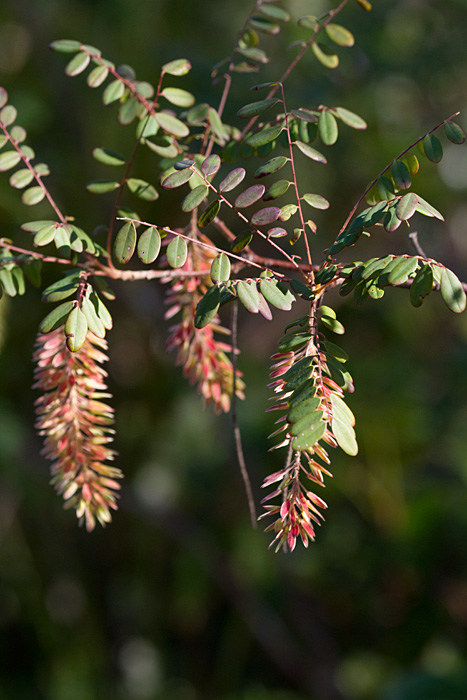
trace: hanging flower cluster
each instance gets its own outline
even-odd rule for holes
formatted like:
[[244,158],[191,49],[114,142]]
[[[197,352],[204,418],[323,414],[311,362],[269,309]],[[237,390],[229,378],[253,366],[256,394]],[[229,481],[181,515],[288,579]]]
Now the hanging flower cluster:
[[[233,351],[231,345],[215,338],[214,333],[229,335],[230,331],[221,325],[216,316],[211,323],[200,329],[195,328],[194,322],[196,306],[209,287],[209,276],[181,277],[172,282],[166,301],[170,307],[164,317],[171,318],[181,311],[181,320],[170,328],[167,343],[167,350],[177,352],[176,364],[182,366],[184,376],[188,378],[191,384],[198,384],[198,390],[207,404],[213,403],[216,413],[229,412],[234,383],[233,365],[227,354]],[[215,254],[211,249],[200,246],[189,252],[183,270],[209,269]],[[236,369],[235,387],[238,398],[244,398],[244,384],[240,372]],[[202,240],[208,239],[203,235]]]
[[75,508],[81,525],[84,521],[87,531],[93,531],[97,519],[104,527],[111,519],[110,509],[116,510],[117,490],[121,487],[115,479],[123,477],[121,471],[104,463],[114,459],[116,453],[108,446],[112,439],[113,409],[101,400],[110,397],[106,384],[107,373],[100,365],[108,359],[105,352],[108,343],[89,332],[81,350],[72,352],[67,348],[65,330],[61,327],[47,334],[38,334],[33,358],[36,363],[34,387],[42,393],[35,403],[37,417],[36,428],[45,441],[42,454],[53,461],[51,469],[52,481],[57,492],[63,496],[66,508]]

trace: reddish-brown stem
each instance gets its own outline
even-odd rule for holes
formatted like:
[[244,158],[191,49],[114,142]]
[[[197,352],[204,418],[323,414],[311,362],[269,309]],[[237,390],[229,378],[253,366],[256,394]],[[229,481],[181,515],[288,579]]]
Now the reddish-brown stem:
[[4,239],[0,239],[0,247],[22,254],[33,257],[43,262],[58,263],[58,264],[73,265],[76,267],[87,267],[83,264],[74,263],[68,259],[64,259],[52,256],[48,256],[31,250],[24,249],[6,242]]
[[62,213],[49,192],[45,184],[43,183],[42,178],[35,170],[31,164],[29,159],[25,157],[20,147],[11,137],[7,129],[0,120],[0,127],[8,140],[13,147],[21,157],[21,159],[24,164],[33,174],[34,178],[43,191],[49,203],[62,224],[67,224],[67,219]]
[[338,236],[345,230],[353,217],[359,205],[364,199],[371,189],[384,174],[388,170],[392,167],[392,165],[420,142],[428,135],[434,132],[441,127],[447,122],[451,120],[461,113],[457,112],[442,121],[437,125],[417,139],[394,158],[370,183],[366,188],[350,212],[340,230]]

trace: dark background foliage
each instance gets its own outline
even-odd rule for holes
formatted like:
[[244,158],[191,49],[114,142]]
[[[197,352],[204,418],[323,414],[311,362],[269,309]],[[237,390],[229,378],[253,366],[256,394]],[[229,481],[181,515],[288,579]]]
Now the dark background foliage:
[[[160,286],[141,283],[114,286],[121,300],[111,338],[110,382],[117,414],[116,446],[126,475],[121,508],[110,527],[87,535],[48,486],[48,471],[34,430],[31,352],[37,324],[45,312],[36,294],[1,303],[0,451],[0,700],[394,700],[460,700],[466,698],[467,554],[466,316],[453,316],[435,296],[415,311],[402,290],[389,290],[383,300],[356,307],[348,300],[335,299],[347,331],[344,341],[357,389],[350,402],[358,420],[359,457],[334,456],[334,479],[327,484],[328,516],[313,547],[285,556],[267,551],[268,536],[251,529],[235,457],[229,419],[204,410],[164,351],[166,330]],[[179,84],[214,105],[219,97],[208,76],[211,66],[226,53],[250,9],[250,3],[176,0],[4,0],[0,6],[0,82],[6,87],[38,155],[51,165],[56,198],[89,229],[105,220],[110,204],[85,192],[84,183],[100,174],[90,152],[95,145],[121,149],[132,140],[81,79],[65,78],[63,58],[48,52],[50,40],[73,37],[99,47],[108,59],[132,65],[141,79],[157,80],[161,63],[183,56],[192,60],[193,72]],[[337,146],[328,150],[329,168],[304,164],[299,176],[331,200],[331,209],[320,217],[321,239],[313,243],[316,254],[328,244],[368,181],[412,140],[467,103],[466,4],[463,0],[383,0],[367,15],[353,2],[339,19],[354,32],[358,46],[341,52],[341,67],[328,74],[309,56],[302,62],[287,86],[288,106],[340,105],[361,113],[370,125],[366,134],[343,129]],[[263,477],[281,457],[267,452],[272,420],[266,415],[268,360],[286,317],[278,311],[271,322],[241,314],[241,363],[249,393],[239,412],[245,449],[257,502]],[[467,151],[451,146],[440,167],[423,163],[416,190],[446,214],[446,224],[426,219],[416,224],[425,250],[467,279],[466,219]],[[0,181],[0,235],[21,239],[17,224],[30,218],[4,176]],[[357,256],[412,251],[402,229],[364,241]],[[257,79],[241,75],[234,84],[227,122],[250,96],[244,91]],[[288,2],[293,17],[328,9],[326,0]],[[291,56],[280,49],[264,76],[276,78]],[[284,30],[288,41],[301,36],[294,23]],[[147,216],[157,216],[158,202],[148,206]]]

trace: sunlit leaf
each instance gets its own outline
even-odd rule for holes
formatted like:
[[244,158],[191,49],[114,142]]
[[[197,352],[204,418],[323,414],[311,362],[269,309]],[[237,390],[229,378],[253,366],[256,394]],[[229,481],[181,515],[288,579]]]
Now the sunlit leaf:
[[94,148],[92,152],[94,158],[98,161],[108,165],[115,166],[124,165],[126,161],[125,160],[124,156],[117,152],[109,149],[101,148]]
[[444,267],[441,277],[440,289],[442,297],[444,301],[450,310],[456,313],[460,313],[464,311],[466,307],[466,296],[462,284],[454,272]]
[[6,171],[16,166],[21,160],[21,155],[16,151],[6,151],[0,155],[0,171]]
[[347,47],[353,46],[355,42],[353,34],[349,30],[342,26],[334,23],[330,23],[326,25],[325,30],[328,36],[332,41],[340,46]]
[[383,222],[384,229],[389,232],[394,232],[400,226],[401,222],[397,215],[396,207],[391,206],[385,215]]
[[322,196],[318,194],[304,194],[301,198],[314,208],[323,210],[328,209],[330,205],[327,199]]
[[81,43],[78,41],[66,39],[62,40],[56,40],[50,43],[49,46],[53,51],[64,53],[73,53],[81,49]]
[[243,306],[251,313],[258,313],[260,304],[259,294],[256,285],[254,281],[249,282],[242,280],[237,284],[237,295]]
[[176,236],[171,241],[167,247],[166,255],[168,264],[173,268],[181,268],[185,263],[187,258],[188,250],[186,241],[181,236]]
[[292,450],[310,450],[323,436],[326,430],[326,421],[321,420],[316,423],[312,424],[310,428],[299,433],[299,435],[294,438],[292,442]]
[[85,52],[81,52],[76,54],[67,65],[65,69],[66,75],[73,77],[79,74],[85,70],[89,64],[90,60],[90,55]]
[[135,250],[137,237],[135,226],[133,222],[127,222],[119,230],[115,238],[113,248],[114,255],[117,261],[122,264],[126,264],[131,258]]
[[319,21],[317,17],[312,15],[306,15],[298,18],[298,25],[306,29],[313,31],[319,26]]
[[104,65],[99,65],[92,69],[89,73],[87,77],[87,83],[89,87],[94,88],[98,87],[104,83],[109,73],[108,67]]
[[388,277],[388,283],[395,286],[397,285],[404,284],[417,268],[419,264],[418,258],[401,256],[402,257],[396,258],[398,262],[392,269]]
[[282,22],[286,22],[290,19],[290,15],[283,9],[275,5],[263,3],[259,6],[258,11],[262,14],[271,19]]
[[324,155],[323,155],[318,151],[306,143],[299,141],[295,141],[294,145],[296,145],[303,154],[313,160],[321,163],[326,164],[327,160]]
[[144,109],[136,97],[132,96],[123,101],[120,105],[118,109],[118,120],[120,124],[125,125],[129,125],[137,116]]
[[105,89],[102,97],[104,105],[108,105],[114,102],[119,100],[123,95],[125,91],[125,87],[122,81],[116,79],[109,83]]
[[280,31],[280,26],[276,23],[271,22],[270,20],[263,17],[252,17],[249,21],[249,27],[257,31],[270,35],[277,35]]
[[71,352],[77,352],[82,346],[86,339],[88,329],[88,325],[86,317],[82,310],[77,306],[70,312],[70,313],[66,321],[65,326],[66,343],[68,348]]
[[55,222],[44,225],[38,230],[34,237],[33,244],[38,247],[44,246],[50,243],[54,240],[56,226]]
[[33,186],[24,191],[22,195],[22,201],[25,205],[32,206],[37,204],[43,200],[45,196],[45,192],[43,188],[39,186]]
[[136,178],[129,178],[126,182],[128,189],[136,196],[146,201],[155,201],[159,196],[157,191],[153,185],[144,180]]
[[42,301],[47,302],[52,302],[61,301],[73,295],[77,290],[79,283],[79,272],[74,269],[71,273],[50,285],[42,292]]
[[187,74],[191,68],[191,63],[186,59],[177,59],[163,65],[162,70],[170,75],[179,76]]
[[189,92],[179,88],[167,87],[162,90],[161,95],[171,103],[177,106],[185,108],[190,107],[194,104],[195,100],[194,96]]
[[90,192],[96,194],[101,194],[108,193],[113,191],[119,187],[119,183],[115,181],[111,180],[98,180],[90,182],[86,185],[86,189]]
[[419,195],[417,195],[418,203],[417,201],[416,211],[426,216],[436,218],[444,222],[444,216],[430,204]]
[[214,283],[225,283],[230,279],[231,267],[230,261],[228,257],[225,253],[221,253],[215,257],[211,265],[210,275],[211,279]]
[[150,264],[154,262],[159,254],[161,246],[161,237],[156,227],[148,227],[141,235],[138,240],[137,249],[137,255],[141,262],[145,264]]
[[401,198],[398,203],[396,207],[396,214],[399,219],[403,220],[407,220],[411,218],[415,212],[417,207],[418,199],[417,195],[413,193],[408,193]]
[[168,133],[173,135],[178,138],[182,138],[189,135],[189,129],[186,124],[181,121],[175,117],[165,112],[159,112],[154,115],[157,122],[162,129]]
[[237,47],[237,52],[249,61],[253,61],[255,63],[265,64],[269,62],[269,59],[264,51],[258,48],[254,47],[244,47],[246,48]]
[[11,186],[15,188],[20,189],[29,185],[34,178],[34,171],[27,168],[28,169],[21,169],[17,171],[10,177],[9,181]]
[[339,64],[339,60],[338,56],[331,51],[327,46],[321,43],[315,42],[312,45],[312,50],[319,62],[324,66],[328,68],[332,69],[336,68]]
[[82,310],[86,318],[89,330],[93,333],[100,338],[104,338],[106,330],[102,322],[97,313],[96,308],[88,296],[85,296],[82,303]]
[[260,279],[260,288],[261,292],[268,302],[278,309],[287,311],[291,309],[292,304],[295,300],[295,298],[288,288],[282,283],[275,279]]
[[208,109],[208,117],[210,125],[211,132],[216,136],[221,146],[225,144],[228,135],[220,117],[217,111],[214,108],[210,107]]
[[39,331],[42,333],[49,333],[63,326],[71,311],[74,305],[74,301],[66,301],[56,307],[46,315],[39,325]]
[[329,146],[334,144],[337,140],[338,136],[338,127],[336,119],[330,110],[321,110],[318,121],[318,131],[321,139],[324,144]]

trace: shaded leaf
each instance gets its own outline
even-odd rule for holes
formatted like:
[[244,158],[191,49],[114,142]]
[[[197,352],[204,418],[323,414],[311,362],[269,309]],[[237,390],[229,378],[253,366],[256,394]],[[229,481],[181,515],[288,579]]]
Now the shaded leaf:
[[185,263],[187,258],[188,250],[186,241],[179,236],[175,236],[171,241],[167,247],[166,255],[168,264],[175,269],[182,267]]
[[235,207],[240,208],[245,208],[250,206],[259,200],[263,195],[265,191],[265,186],[257,184],[249,187],[240,194],[239,194],[235,200]]
[[135,119],[137,115],[141,113],[144,109],[136,97],[132,96],[126,99],[119,107],[118,112],[118,120],[120,124],[124,125],[128,125]]
[[358,115],[351,111],[341,107],[337,107],[334,111],[337,117],[341,119],[346,125],[352,128],[361,130],[367,128],[366,122]]
[[412,184],[409,170],[406,164],[401,160],[397,160],[392,164],[391,169],[391,173],[395,183],[398,188],[403,189],[409,189]]
[[254,213],[251,218],[251,223],[256,226],[261,226],[270,224],[277,220],[281,215],[281,209],[277,207],[267,207],[259,210]]
[[237,117],[249,119],[249,118],[260,115],[264,112],[270,107],[280,102],[278,98],[270,98],[267,99],[248,104],[239,109],[237,113]]
[[449,121],[444,124],[444,130],[447,137],[452,143],[457,144],[463,144],[466,138],[464,132],[460,126],[453,122]]
[[182,210],[187,213],[192,211],[201,204],[202,201],[207,197],[208,191],[208,187],[204,184],[196,187],[184,198],[181,204]]
[[138,257],[142,263],[147,264],[154,262],[159,254],[161,246],[161,237],[156,227],[148,227],[141,235],[138,240],[137,249]]
[[309,123],[318,123],[318,115],[311,110],[303,109],[298,109],[296,110],[291,110],[290,114],[300,120]]
[[281,196],[286,193],[288,189],[291,184],[289,180],[278,180],[270,185],[266,190],[263,196],[263,200],[267,201],[275,199]]
[[418,201],[418,197],[413,193],[408,193],[401,198],[398,203],[396,207],[396,213],[397,217],[401,220],[406,220],[410,219],[413,215],[415,213]]
[[276,126],[267,127],[257,133],[252,135],[246,139],[246,144],[253,148],[257,148],[273,141],[279,136],[283,129],[283,125],[274,125]]
[[202,163],[200,167],[201,172],[208,178],[216,174],[221,166],[221,160],[218,154],[213,154],[215,155],[208,156]]
[[239,167],[231,171],[222,181],[219,186],[219,192],[227,192],[232,190],[240,184],[246,176],[246,172],[244,168]]
[[197,329],[201,329],[210,323],[216,315],[220,304],[220,291],[218,285],[214,285],[208,289],[206,293],[199,302],[196,309],[194,324]]
[[214,108],[210,107],[208,109],[208,117],[210,125],[211,131],[217,138],[221,146],[225,145],[226,140],[228,135],[220,117],[217,111]]
[[256,178],[260,178],[276,172],[282,168],[289,160],[286,156],[276,156],[265,163],[256,170],[254,176]]
[[86,185],[86,189],[91,193],[100,194],[112,192],[120,186],[120,183],[112,180],[96,180],[91,182]]
[[410,300],[413,306],[418,307],[422,304],[423,300],[431,291],[433,287],[433,270],[429,264],[425,264],[417,273],[410,287]]
[[249,245],[253,237],[253,235],[250,230],[246,230],[238,235],[233,242],[231,248],[232,252],[239,252]]
[[423,140],[423,148],[424,152],[428,159],[435,163],[440,162],[443,156],[443,149],[441,143],[437,137],[433,134],[427,134]]
[[198,220],[198,226],[202,228],[206,226],[213,221],[216,217],[220,209],[221,204],[219,200],[215,200],[210,203],[206,209],[201,215]]
[[282,22],[286,22],[290,19],[290,15],[283,9],[275,5],[263,3],[259,6],[258,11],[262,14],[271,19]]
[[49,46],[53,51],[64,53],[73,53],[81,49],[81,44],[79,41],[67,39],[62,40],[56,40],[50,43]]
[[182,170],[173,172],[161,181],[161,185],[166,189],[170,189],[179,187],[187,182],[194,175],[194,171],[191,169],[184,169]]
[[100,338],[104,338],[106,330],[101,320],[97,314],[96,308],[88,296],[85,296],[82,303],[82,310],[86,318],[89,330],[93,333]]

